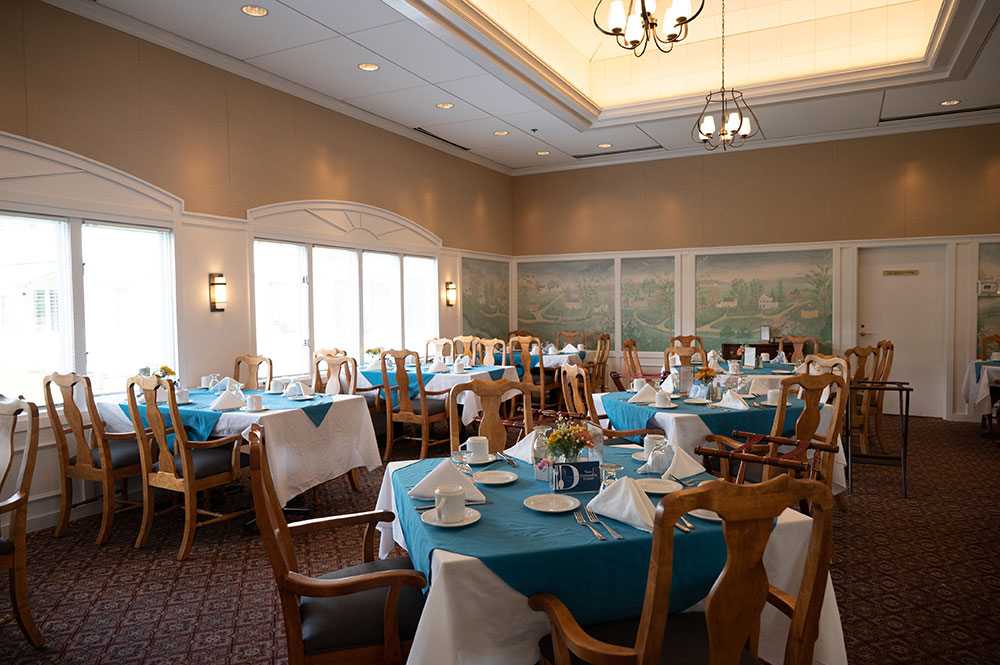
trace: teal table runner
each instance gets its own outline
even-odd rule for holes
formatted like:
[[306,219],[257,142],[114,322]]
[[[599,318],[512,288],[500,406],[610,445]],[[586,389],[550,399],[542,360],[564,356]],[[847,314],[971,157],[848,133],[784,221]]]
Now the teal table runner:
[[992,367],[1000,367],[1000,361],[977,361],[975,363],[976,381],[978,382],[981,377],[981,371],[983,366]]
[[[522,378],[524,374],[524,370],[520,354],[516,352],[513,356],[512,361],[517,371],[519,378]],[[539,360],[539,354],[531,354],[530,367],[532,369],[538,366]],[[505,362],[503,354],[495,353],[494,358],[496,363],[501,363]],[[560,352],[555,354],[544,354],[547,355],[577,355],[583,358],[583,353],[575,353],[565,354]]]
[[[526,596],[547,591],[562,599],[582,625],[637,616],[642,606],[651,554],[652,535],[615,520],[605,518],[625,539],[598,541],[589,530],[577,524],[571,513],[545,514],[530,510],[521,504],[527,496],[548,493],[548,483],[533,480],[533,468],[521,462],[512,470],[520,476],[512,485],[480,488],[492,504],[475,507],[483,517],[468,527],[444,529],[423,524],[414,506],[416,502],[405,494],[442,460],[426,459],[395,471],[392,476],[396,507],[413,565],[430,579],[432,551],[436,548],[477,558],[514,589]],[[720,523],[692,518],[697,528],[689,533],[675,532],[670,612],[681,612],[705,597],[724,566],[727,553]],[[635,477],[640,463],[632,459],[633,449],[605,448],[605,460],[621,463],[626,474]],[[584,507],[595,493],[576,494]]]
[[[775,408],[771,407],[760,408],[752,407],[746,411],[735,411],[683,403],[683,398],[674,401],[678,406],[674,409],[659,409],[650,405],[633,404],[626,401],[635,394],[627,391],[605,394],[602,399],[604,408],[613,429],[619,430],[642,429],[646,428],[651,418],[660,413],[668,413],[672,415],[697,414],[713,434],[730,436],[734,429],[769,435],[774,420]],[[787,407],[783,431],[785,435],[794,433],[794,426],[804,407],[804,402],[795,398],[788,398],[791,406]],[[762,402],[767,396],[747,400],[748,403]],[[631,439],[638,442],[638,436]]]
[[[485,373],[489,375],[489,379],[494,381],[503,377],[505,367],[474,366],[467,369],[466,373],[482,380],[481,374]],[[408,393],[411,400],[419,397],[419,386],[416,380],[416,369],[407,368],[408,386]],[[372,386],[382,385],[383,381],[381,370],[365,370],[359,371]],[[432,364],[423,364],[420,368],[425,387],[433,377],[437,376],[441,372],[431,372],[427,371]],[[389,383],[392,388],[397,385],[395,370],[388,372]],[[394,390],[392,397],[393,406],[398,406],[398,399]]]

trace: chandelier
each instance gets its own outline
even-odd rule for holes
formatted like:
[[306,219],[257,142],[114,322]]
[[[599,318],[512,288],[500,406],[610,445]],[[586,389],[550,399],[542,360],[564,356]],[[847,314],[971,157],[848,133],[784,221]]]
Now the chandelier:
[[[727,90],[725,84],[725,0],[722,0],[721,47],[721,89],[706,94],[706,103],[692,129],[692,139],[696,142],[703,144],[710,152],[721,146],[724,150],[741,147],[747,139],[761,133],[759,121],[745,100],[742,92],[732,88]],[[718,126],[714,113],[720,110]]]
[[593,17],[595,27],[605,35],[614,36],[619,46],[630,51],[637,57],[644,54],[647,46],[652,42],[661,52],[669,53],[675,44],[685,39],[688,34],[688,24],[698,17],[704,7],[704,0],[699,0],[697,10],[692,12],[692,0],[674,0],[672,6],[665,10],[661,20],[653,16],[656,11],[656,0],[628,0],[628,12],[626,12],[624,0],[611,0],[608,12],[608,30],[601,26],[597,17],[604,0],[599,0],[595,8]]

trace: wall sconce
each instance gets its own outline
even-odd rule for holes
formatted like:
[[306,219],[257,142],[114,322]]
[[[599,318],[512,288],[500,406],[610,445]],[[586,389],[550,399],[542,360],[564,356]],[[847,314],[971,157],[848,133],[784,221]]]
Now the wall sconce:
[[457,299],[457,287],[455,283],[451,281],[446,281],[445,286],[445,300],[448,307],[454,306]]
[[210,310],[214,312],[221,311],[225,311],[227,300],[227,285],[225,276],[221,273],[209,273],[209,288]]

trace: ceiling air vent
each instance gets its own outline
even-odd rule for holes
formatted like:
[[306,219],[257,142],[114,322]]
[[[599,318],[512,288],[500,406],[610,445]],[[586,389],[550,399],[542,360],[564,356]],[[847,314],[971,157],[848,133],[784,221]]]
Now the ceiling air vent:
[[926,113],[901,116],[885,117],[880,118],[879,124],[912,120],[945,116],[952,116],[962,114],[981,113],[1000,109],[1000,105],[988,105],[974,108],[954,109],[938,111],[934,111]]
[[611,155],[617,155],[630,154],[654,151],[660,151],[665,149],[660,146],[649,146],[640,148],[626,149],[614,151],[608,151],[606,150],[596,153],[573,155],[574,158],[579,159],[586,159],[596,157],[603,157]]
[[462,150],[465,151],[469,151],[469,148],[458,144],[443,138],[432,133],[423,128],[419,127],[415,127],[414,130],[437,140]]

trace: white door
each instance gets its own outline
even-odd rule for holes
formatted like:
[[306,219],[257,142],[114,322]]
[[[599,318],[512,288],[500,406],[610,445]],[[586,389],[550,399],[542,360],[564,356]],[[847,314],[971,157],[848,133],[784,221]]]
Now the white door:
[[[946,317],[944,291],[945,247],[935,245],[859,249],[858,266],[858,345],[873,346],[881,339],[888,339],[895,344],[894,361],[889,380],[909,381],[914,390],[911,396],[910,414],[918,416],[944,417],[946,374],[945,321]],[[898,397],[891,393],[886,395],[884,403],[886,413],[898,413]],[[920,271],[914,275],[884,274],[884,271],[911,271]]]

